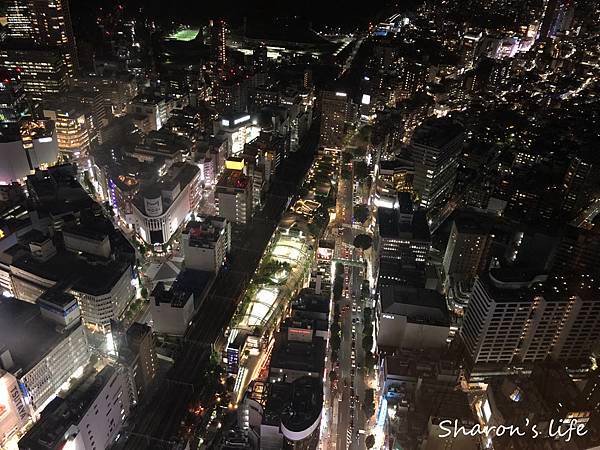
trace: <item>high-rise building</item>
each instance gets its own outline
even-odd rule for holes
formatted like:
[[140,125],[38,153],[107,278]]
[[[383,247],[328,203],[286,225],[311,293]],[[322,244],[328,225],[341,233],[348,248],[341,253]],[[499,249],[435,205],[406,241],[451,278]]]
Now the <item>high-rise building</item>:
[[562,209],[566,211],[577,213],[585,206],[591,195],[591,186],[597,174],[597,168],[585,159],[579,156],[574,156],[571,160],[563,181],[563,202]]
[[0,124],[0,184],[8,184],[25,180],[35,169],[44,169],[55,164],[58,159],[59,154],[54,124],[50,121],[35,121],[25,120],[20,123],[14,122],[7,122]]
[[45,118],[52,120],[55,124],[58,146],[61,153],[71,156],[73,155],[84,154],[89,150],[91,137],[93,134],[93,125],[90,111],[81,104],[73,102],[52,102],[44,105],[43,113]]
[[27,101],[24,86],[20,79],[18,72],[14,71],[0,70],[0,122],[17,122],[31,113],[30,106]]
[[253,186],[251,178],[244,174],[242,170],[229,169],[225,169],[218,182],[215,189],[215,201],[219,216],[223,217],[233,223],[244,224],[249,222],[252,216],[253,196]]
[[223,115],[220,120],[213,123],[213,128],[215,136],[221,136],[225,138],[227,142],[227,156],[238,156],[243,152],[245,145],[255,140],[260,135],[261,127],[257,124],[256,120],[253,120],[250,114],[241,113]]
[[348,96],[345,92],[322,91],[320,104],[321,108],[320,145],[325,147],[340,148],[342,145],[348,119],[350,103]]
[[544,39],[548,37],[553,38],[559,33],[567,31],[571,25],[574,17],[574,3],[570,0],[546,0],[544,14],[539,32],[539,38]]
[[253,65],[259,68],[261,68],[265,67],[268,61],[267,50],[266,46],[261,45],[253,50]]
[[25,39],[39,46],[50,48],[54,48],[58,50],[64,63],[68,76],[73,77],[78,67],[77,52],[72,28],[69,5],[69,0],[9,0],[7,7],[7,22],[8,36],[14,38]]
[[213,56],[220,66],[224,66],[226,63],[226,38],[227,26],[226,22],[222,19],[216,20],[210,20],[210,31],[211,45],[213,53]]
[[231,228],[229,222],[224,218],[212,216],[202,216],[199,221],[193,221],[188,224],[182,233],[182,245],[185,261],[185,267],[189,269],[213,272],[218,272],[225,261],[226,255],[229,251],[231,243]]
[[469,280],[473,280],[478,273],[485,268],[490,242],[491,244],[490,229],[486,221],[476,216],[459,215],[453,222],[447,247],[443,260],[443,266],[445,274],[447,278],[452,278],[456,281]]
[[135,404],[141,396],[148,388],[155,376],[158,368],[158,364],[153,337],[152,330],[149,326],[136,322],[134,322],[127,330],[121,343],[118,350],[120,363],[127,368],[127,374],[132,403]]
[[527,365],[550,357],[565,362],[580,360],[589,356],[600,335],[600,305],[597,301],[599,286],[588,276],[565,278],[559,276],[547,277],[536,277],[525,272],[512,269],[493,269],[477,278],[460,333],[472,362],[476,365],[498,364],[506,369],[511,365]]
[[0,67],[10,71],[19,71],[20,78],[26,93],[32,100],[37,101],[52,95],[65,93],[67,82],[67,73],[65,64],[61,56],[51,49],[42,47],[35,47],[9,44],[4,46],[0,51]]
[[132,117],[135,123],[144,133],[148,133],[153,130],[160,130],[170,117],[175,105],[171,99],[161,96],[140,94],[131,100],[127,107],[127,111]]
[[216,275],[212,272],[186,269],[178,274],[170,289],[165,288],[164,282],[159,282],[150,294],[150,305],[153,321],[153,331],[158,334],[163,334],[183,337],[193,317],[205,300]]
[[401,193],[396,204],[396,208],[377,208],[377,221],[373,241],[373,247],[377,255],[377,259],[373,267],[377,280],[378,289],[384,286],[399,284],[424,287],[425,279],[424,267],[431,244],[431,238],[424,211],[414,211],[410,195],[406,193]]
[[384,286],[380,291],[377,307],[377,345],[381,347],[423,350],[427,349],[440,350],[446,348],[450,333],[450,319],[445,298],[435,290],[401,286]]
[[396,81],[396,85],[394,91],[394,96],[395,100],[407,99],[411,97],[416,93],[424,88],[428,73],[428,68],[426,65],[413,61],[402,59],[397,64],[398,77]]
[[570,225],[568,225],[563,234],[554,257],[554,262],[552,267],[553,271],[563,274],[576,273],[590,274],[595,275],[600,274],[600,230],[596,229],[590,230]]
[[[17,379],[19,387],[18,392],[10,394],[17,406],[20,418],[25,421],[36,416],[60,390],[62,385],[66,382],[88,363],[90,354],[77,303],[71,295],[45,295],[38,305],[8,297],[0,298],[0,341],[3,345],[0,351],[0,372],[7,371]],[[5,386],[0,385],[0,398],[5,399]]]
[[248,101],[248,80],[244,77],[232,76],[234,77],[227,78],[220,80],[214,94],[214,104],[219,112],[236,112],[238,113],[247,111]]
[[416,129],[413,135],[410,146],[415,164],[415,170],[414,187],[422,207],[430,208],[438,206],[449,197],[453,189],[458,165],[458,158],[464,142],[464,136],[463,127],[451,118],[433,118],[426,121]]
[[117,440],[128,416],[131,407],[127,393],[128,387],[125,373],[122,369],[108,365],[98,373],[94,373],[87,378],[71,393],[64,398],[56,397],[42,414],[40,419],[21,439],[18,444],[20,450],[61,449],[83,449],[88,450],[108,448]]

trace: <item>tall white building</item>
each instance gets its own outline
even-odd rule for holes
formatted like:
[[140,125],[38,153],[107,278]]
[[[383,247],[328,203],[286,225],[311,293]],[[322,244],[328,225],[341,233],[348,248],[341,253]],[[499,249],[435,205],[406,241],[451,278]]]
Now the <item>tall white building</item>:
[[13,182],[22,182],[37,169],[44,169],[57,163],[59,151],[55,128],[53,122],[44,120],[45,121],[28,121],[21,124],[16,123],[3,130],[3,138],[0,144],[0,184],[9,184]]
[[4,448],[8,441],[19,432],[29,419],[28,411],[22,399],[21,392],[16,377],[12,374],[2,369],[0,369],[0,406],[0,448]]
[[114,261],[109,259],[93,264],[73,253],[67,252],[57,252],[54,248],[54,253],[43,259],[33,253],[16,259],[10,266],[12,284],[15,296],[25,301],[35,303],[44,292],[53,287],[60,289],[62,286],[77,299],[83,320],[86,325],[105,332],[109,327],[111,319],[116,319],[121,316],[136,291],[131,283],[133,275],[131,265],[123,261]]
[[20,414],[33,418],[53,399],[63,384],[67,382],[88,363],[90,355],[83,326],[81,322],[77,304],[72,296],[59,296],[46,298],[45,304],[39,306],[12,298],[0,297],[0,341],[3,345],[0,349],[0,369],[9,372],[17,379],[19,387],[19,398],[8,385],[0,386],[5,390],[0,395],[3,399],[7,389]]
[[171,116],[173,110],[180,105],[173,99],[160,96],[155,96],[137,95],[127,107],[127,111],[131,116],[133,121],[143,133],[148,133],[153,130],[160,130]]
[[213,272],[218,272],[225,261],[226,254],[229,252],[231,243],[231,228],[229,222],[224,218],[213,216],[202,216],[199,220],[188,223],[182,234],[182,245],[185,261],[185,267],[189,269]]
[[215,201],[219,216],[225,218],[231,222],[244,224],[250,221],[252,216],[253,196],[253,188],[252,179],[239,170],[226,169],[219,179],[215,189]]
[[19,448],[23,450],[36,450],[40,448],[56,448],[82,450],[97,450],[109,448],[118,438],[130,410],[130,406],[127,379],[123,369],[108,365],[101,372],[92,375],[65,398],[56,398],[43,413],[41,418],[23,437],[19,442]]
[[261,129],[255,120],[252,119],[251,115],[244,113],[239,113],[223,116],[219,121],[215,121],[213,127],[215,136],[223,136],[227,140],[228,156],[236,156],[240,154],[244,148],[244,145],[258,137]]
[[513,270],[493,269],[488,273],[481,275],[475,283],[460,335],[474,364],[499,364],[503,366],[527,364],[543,360],[550,356],[555,360],[566,361],[588,358],[593,346],[600,337],[600,303],[598,299],[600,288],[590,277],[582,276],[576,279],[533,277]]

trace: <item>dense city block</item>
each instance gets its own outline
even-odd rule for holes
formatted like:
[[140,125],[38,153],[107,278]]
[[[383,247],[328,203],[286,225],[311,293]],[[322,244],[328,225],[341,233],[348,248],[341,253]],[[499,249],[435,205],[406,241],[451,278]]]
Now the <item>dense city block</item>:
[[595,0],[377,0],[358,5],[340,2],[193,2],[182,0],[6,0],[0,4],[0,450],[586,450],[600,446],[600,6]]

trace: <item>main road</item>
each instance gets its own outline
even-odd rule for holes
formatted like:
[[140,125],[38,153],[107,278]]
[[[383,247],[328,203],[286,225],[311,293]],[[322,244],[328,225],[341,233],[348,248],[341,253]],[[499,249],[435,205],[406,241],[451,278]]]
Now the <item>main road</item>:
[[329,441],[329,447],[336,450],[365,450],[366,423],[367,421],[362,407],[365,396],[365,353],[362,347],[363,315],[364,306],[361,296],[361,288],[364,277],[363,259],[361,250],[354,249],[353,242],[356,232],[352,225],[353,217],[353,178],[347,179],[340,178],[336,208],[337,216],[336,224],[340,230],[336,239],[335,255],[338,260],[350,262],[344,265],[344,279],[342,296],[340,303],[342,335],[339,354],[338,383],[338,391],[335,398],[330,399],[333,406],[331,415],[333,420],[332,431],[336,438]]

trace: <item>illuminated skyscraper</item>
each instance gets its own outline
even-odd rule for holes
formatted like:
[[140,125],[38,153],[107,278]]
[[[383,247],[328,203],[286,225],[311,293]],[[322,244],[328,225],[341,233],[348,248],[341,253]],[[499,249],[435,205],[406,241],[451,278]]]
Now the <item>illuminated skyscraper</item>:
[[78,67],[77,52],[72,27],[68,0],[9,0],[7,7],[7,20],[8,36],[14,38],[25,39],[43,47],[56,47],[60,51],[68,76],[73,76]]
[[12,72],[18,72],[20,80],[23,85],[25,93],[34,101],[43,99],[51,95],[62,94],[66,89],[67,74],[65,68],[64,61],[59,54],[52,49],[41,47],[33,47],[17,45],[5,45],[3,49],[0,49],[0,67]]
[[447,277],[452,277],[456,280],[473,280],[478,273],[483,269],[487,261],[487,255],[491,241],[490,230],[489,224],[480,217],[463,215],[456,217],[452,226],[447,248],[443,260],[443,265],[444,271]]
[[349,109],[349,100],[347,94],[343,92],[339,92],[323,91],[321,95],[321,115],[320,138],[320,145],[327,147],[340,148],[343,140]]
[[0,122],[8,121],[11,122],[17,122],[24,116],[30,113],[30,108],[26,98],[24,87],[17,72],[13,71],[8,71],[2,70],[0,73]]
[[217,20],[210,21],[211,44],[214,56],[220,66],[224,66],[226,62],[226,22],[221,19]]
[[440,205],[452,192],[457,173],[458,157],[464,141],[464,134],[462,126],[449,118],[439,118],[437,119],[429,119],[416,129],[411,142],[411,147],[415,168],[415,174],[414,187],[418,194],[421,206],[431,208]]
[[598,294],[598,285],[589,276],[577,276],[572,278],[554,277],[534,277],[522,271],[509,269],[493,269],[478,278],[473,289],[461,331],[462,337],[473,364],[497,363],[504,365],[528,363],[545,360],[549,356],[560,361],[575,361],[589,356],[600,334],[600,304],[596,301]]
[[43,113],[45,118],[53,120],[55,124],[59,150],[63,153],[69,155],[78,155],[87,152],[90,146],[90,135],[92,134],[91,113],[87,111],[83,105],[73,102],[53,102],[44,106]]

